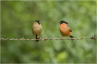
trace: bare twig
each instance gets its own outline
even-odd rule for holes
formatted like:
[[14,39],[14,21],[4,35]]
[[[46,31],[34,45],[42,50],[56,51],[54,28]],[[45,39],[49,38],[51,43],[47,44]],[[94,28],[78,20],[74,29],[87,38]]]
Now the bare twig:
[[19,39],[9,38],[0,38],[1,41],[6,40],[19,40],[23,41],[28,40],[45,40],[43,41],[52,40],[73,40],[71,41],[76,40],[89,39],[96,39],[97,37],[93,36],[94,37],[90,37],[78,38],[49,38],[37,39],[32,38],[34,39],[24,39],[24,37]]

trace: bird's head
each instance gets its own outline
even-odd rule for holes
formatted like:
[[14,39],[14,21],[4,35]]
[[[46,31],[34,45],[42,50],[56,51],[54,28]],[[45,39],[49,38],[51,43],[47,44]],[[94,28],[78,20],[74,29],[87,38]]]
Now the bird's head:
[[37,22],[39,24],[41,24],[41,21],[38,20],[34,21]]
[[64,23],[69,24],[65,21],[61,21],[59,22],[60,24]]

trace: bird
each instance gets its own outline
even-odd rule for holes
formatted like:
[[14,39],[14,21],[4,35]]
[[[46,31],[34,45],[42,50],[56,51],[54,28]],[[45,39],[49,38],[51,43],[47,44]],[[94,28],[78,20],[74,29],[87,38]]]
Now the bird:
[[[41,21],[37,20],[33,23],[32,30],[33,35],[37,38],[35,39],[40,39],[41,33],[42,35],[42,30]],[[37,43],[39,40],[36,40]]]
[[63,21],[58,22],[60,23],[60,29],[59,27],[60,31],[60,32],[62,36],[62,40],[64,36],[65,37],[69,36],[71,38],[75,38],[71,35],[72,33],[72,31],[69,26],[67,22],[62,20]]

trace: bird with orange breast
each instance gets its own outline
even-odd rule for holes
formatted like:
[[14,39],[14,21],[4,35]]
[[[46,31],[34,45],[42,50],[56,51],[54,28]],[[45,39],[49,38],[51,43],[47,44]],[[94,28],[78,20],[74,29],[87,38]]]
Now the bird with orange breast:
[[[35,39],[39,39],[42,33],[42,29],[41,22],[38,20],[36,20],[33,25],[32,27],[32,31],[33,35],[37,38]],[[39,40],[36,40],[37,43]]]
[[61,21],[59,22],[60,24],[60,32],[62,36],[62,40],[64,36],[69,36],[71,38],[75,38],[71,35],[72,31],[69,26],[67,22],[65,21]]

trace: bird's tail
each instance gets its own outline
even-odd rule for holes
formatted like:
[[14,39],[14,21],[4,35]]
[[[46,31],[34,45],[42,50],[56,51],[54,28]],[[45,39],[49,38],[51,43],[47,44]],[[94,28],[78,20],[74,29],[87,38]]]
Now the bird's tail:
[[[36,36],[36,39],[39,39],[41,37],[38,38],[37,34]],[[39,40],[36,40],[37,43]]]
[[73,38],[75,38],[71,35],[68,37]]

